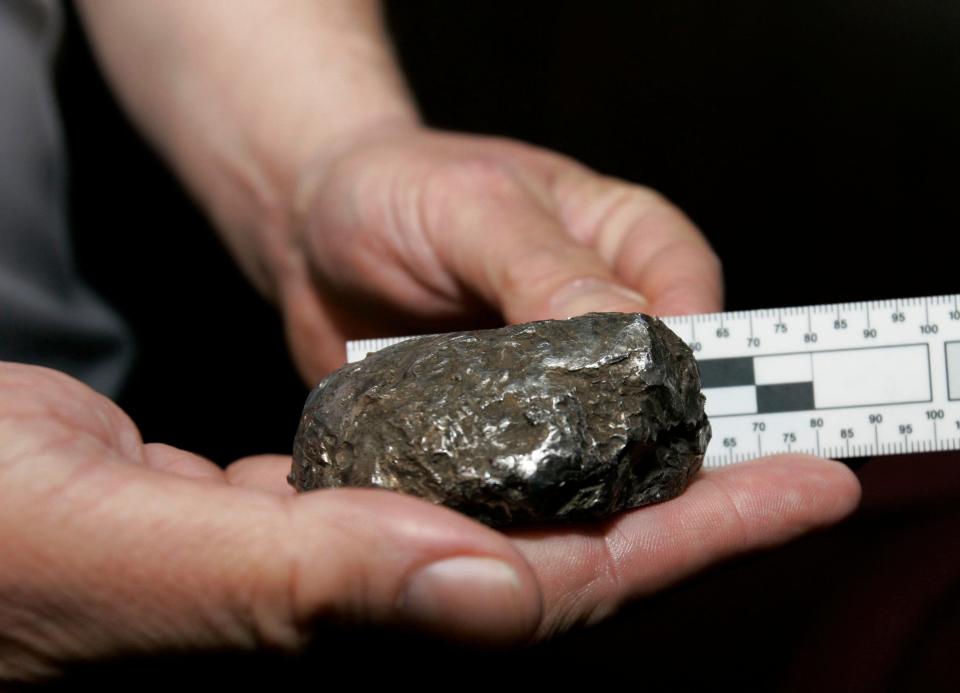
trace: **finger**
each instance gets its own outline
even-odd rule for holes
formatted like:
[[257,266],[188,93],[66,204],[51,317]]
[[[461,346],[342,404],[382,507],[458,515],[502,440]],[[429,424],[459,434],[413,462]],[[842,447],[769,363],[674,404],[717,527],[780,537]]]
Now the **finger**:
[[[326,535],[314,539],[313,546],[323,547],[323,559],[299,560],[298,572],[302,575],[298,612],[315,615],[333,610],[339,617],[355,622],[413,626],[446,637],[473,643],[499,645],[526,642],[539,625],[542,604],[540,591],[531,570],[507,537],[454,511],[393,492],[365,489],[336,489],[303,494],[294,500],[296,525],[326,529]],[[327,561],[337,555],[333,571]]]
[[198,455],[193,454],[165,444],[152,443],[144,446],[143,455],[144,463],[149,467],[156,470],[174,474],[198,480],[206,480],[220,482],[224,482],[224,472],[213,462]]
[[532,530],[514,534],[516,543],[535,569],[544,592],[545,616],[540,636],[562,631],[582,622],[593,623],[608,616],[627,600],[651,594],[711,564],[737,554],[780,544],[811,530],[839,521],[855,509],[860,495],[858,480],[843,464],[795,454],[753,461],[701,474],[683,494],[672,501],[624,513],[600,528],[576,528],[560,534]]
[[440,259],[459,278],[499,309],[509,322],[568,317],[594,311],[638,312],[647,308],[647,299],[625,286],[594,250],[575,240],[562,227],[558,214],[506,167],[480,160],[439,167],[424,186],[423,224]]
[[[541,597],[531,569],[505,536],[444,508],[389,492],[357,489],[315,492],[290,499],[250,489],[203,483],[137,466],[100,460],[97,465],[85,465],[83,474],[65,472],[70,483],[57,483],[56,499],[23,492],[38,487],[32,470],[17,466],[4,475],[4,488],[20,490],[0,502],[0,540],[4,544],[3,584],[16,585],[14,619],[5,618],[4,652],[13,647],[26,659],[41,660],[35,669],[69,660],[97,658],[121,652],[192,648],[301,648],[319,620],[418,628],[450,638],[492,644],[524,641],[533,634],[541,614]],[[104,454],[81,443],[76,453]],[[63,462],[59,457],[35,464]],[[0,618],[7,603],[0,600]]]
[[291,469],[291,456],[271,455],[261,455],[248,457],[235,461],[225,469],[226,479],[232,485],[267,491],[285,496],[296,496],[296,490],[287,482],[287,475]]
[[650,312],[661,315],[674,315],[714,312],[722,309],[723,295],[722,272],[720,262],[703,235],[679,209],[653,190],[572,167],[567,174],[558,176],[554,191],[570,232],[579,241],[595,249],[620,281],[643,294],[650,302]]
[[284,290],[280,294],[281,307],[284,318],[284,329],[294,362],[300,375],[311,388],[326,374],[345,363],[346,355],[343,339],[344,335],[330,313],[331,299],[322,294],[311,279],[306,260],[301,257],[292,257],[287,264],[287,271],[283,279]]

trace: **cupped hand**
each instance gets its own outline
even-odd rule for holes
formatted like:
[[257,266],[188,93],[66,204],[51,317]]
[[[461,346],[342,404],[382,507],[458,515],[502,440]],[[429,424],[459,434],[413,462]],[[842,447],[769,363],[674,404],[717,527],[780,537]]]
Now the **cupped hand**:
[[300,370],[309,383],[343,363],[345,339],[447,330],[489,324],[565,317],[597,310],[678,314],[719,310],[722,302],[721,265],[698,229],[676,208],[652,190],[598,174],[565,156],[513,140],[438,132],[405,125],[391,130],[365,132],[317,158],[299,181],[291,233],[264,241],[264,257],[271,266],[292,352]]
[[845,517],[858,501],[858,485],[845,466],[798,455],[701,474],[681,498],[627,513],[595,526],[548,528],[501,534],[447,509],[383,490],[323,490],[298,496],[285,484],[290,458],[262,457],[239,460],[224,471],[201,457],[163,445],[143,444],[136,427],[115,405],[67,376],[42,368],[0,362],[0,680],[49,677],[71,663],[135,654],[207,649],[302,648],[319,622],[409,627],[468,642],[505,645],[529,642],[611,614],[624,601],[654,592],[707,565],[740,552],[775,544]]

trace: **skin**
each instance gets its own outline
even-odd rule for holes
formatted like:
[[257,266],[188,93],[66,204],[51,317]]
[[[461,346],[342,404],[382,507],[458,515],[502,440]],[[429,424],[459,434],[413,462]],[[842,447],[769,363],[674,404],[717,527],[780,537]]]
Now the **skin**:
[[[285,482],[290,457],[257,457],[236,461],[225,469],[186,451],[142,441],[134,423],[108,400],[61,373],[17,364],[0,366],[0,681],[52,677],[70,663],[165,651],[275,648],[299,652],[319,622],[410,627],[468,643],[507,646],[535,641],[607,617],[626,601],[649,595],[730,556],[777,545],[852,513],[860,498],[856,477],[839,463],[794,454],[702,473],[680,498],[586,527],[497,532],[449,510],[389,492],[356,489],[324,490],[297,497]],[[79,5],[107,73],[133,117],[209,214],[238,263],[283,315],[292,356],[309,384],[342,363],[344,339],[611,310],[677,314],[721,309],[721,266],[702,235],[684,215],[653,190],[603,176],[565,157],[515,141],[433,131],[420,124],[383,35],[374,3],[356,0],[275,3],[186,1],[128,3],[88,0]]]
[[[711,564],[740,553],[776,545],[845,517],[858,501],[858,482],[843,465],[808,457],[785,456],[702,473],[680,498],[592,525],[500,533],[444,508],[386,491],[346,488],[296,495],[284,480],[290,457],[265,456],[242,459],[222,469],[202,457],[164,445],[143,443],[133,423],[112,402],[63,374],[37,367],[0,364],[0,544],[5,548],[0,570],[0,678],[35,679],[54,675],[66,664],[134,654],[180,650],[277,648],[297,652],[309,642],[312,625],[324,619],[364,626],[404,625],[476,644],[510,646],[541,639],[607,617],[626,601],[654,593]],[[513,574],[511,580],[494,582],[443,567],[463,558],[480,558]],[[440,578],[428,576],[427,588],[413,583],[430,566],[440,565]],[[426,589],[432,598],[411,606],[404,593]]]

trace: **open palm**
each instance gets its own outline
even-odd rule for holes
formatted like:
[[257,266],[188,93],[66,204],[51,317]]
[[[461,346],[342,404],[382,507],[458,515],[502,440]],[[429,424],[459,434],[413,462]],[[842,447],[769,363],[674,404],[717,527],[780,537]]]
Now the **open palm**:
[[256,457],[237,461],[224,470],[196,455],[166,446],[143,443],[134,424],[114,404],[63,374],[37,367],[0,363],[0,595],[0,680],[44,677],[68,664],[130,654],[189,649],[302,648],[319,621],[408,626],[458,640],[504,644],[526,642],[604,618],[624,602],[657,591],[710,564],[737,553],[780,543],[811,529],[839,520],[854,508],[860,491],[853,475],[837,463],[792,455],[701,474],[680,498],[592,525],[537,528],[502,534],[447,509],[386,491],[354,489],[327,490],[296,496],[285,483],[289,457]]

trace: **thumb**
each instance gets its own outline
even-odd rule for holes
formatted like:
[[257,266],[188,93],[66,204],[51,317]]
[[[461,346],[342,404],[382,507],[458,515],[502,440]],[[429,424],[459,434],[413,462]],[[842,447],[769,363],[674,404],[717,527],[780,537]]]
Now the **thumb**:
[[532,192],[507,168],[488,162],[472,162],[436,174],[443,183],[427,187],[431,190],[425,227],[440,258],[454,273],[488,301],[499,308],[508,322],[568,317],[594,311],[641,312],[649,305],[646,298],[623,284],[594,249],[577,241],[567,232],[550,204]]
[[155,653],[169,650],[267,647],[293,651],[304,645],[319,621],[418,628],[449,638],[488,644],[506,644],[528,640],[541,620],[541,595],[531,569],[505,536],[444,508],[389,492],[357,489],[315,492],[292,498],[268,492],[200,481],[103,458],[81,472],[66,465],[55,501],[27,497],[38,481],[21,465],[6,471],[4,487],[24,490],[0,502],[0,537],[6,545],[0,578],[0,677],[50,673],[69,663],[138,652]]
[[299,580],[293,599],[293,611],[307,622],[325,616],[356,624],[379,624],[416,628],[447,638],[479,644],[506,645],[530,640],[542,617],[542,597],[532,569],[506,536],[451,510],[388,491],[361,489],[341,489],[308,493],[294,500],[292,519],[297,527],[310,528],[291,563]]

